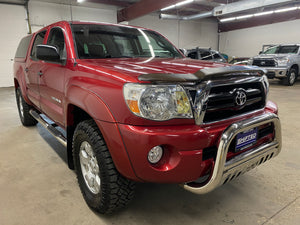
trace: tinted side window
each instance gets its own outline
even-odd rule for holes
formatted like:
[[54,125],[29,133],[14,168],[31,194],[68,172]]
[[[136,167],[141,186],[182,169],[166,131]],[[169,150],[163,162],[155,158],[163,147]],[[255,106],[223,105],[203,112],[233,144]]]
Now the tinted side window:
[[60,55],[60,59],[62,60],[66,59],[66,49],[64,36],[63,31],[59,28],[52,28],[49,35],[47,42],[47,45],[50,45],[56,47]]
[[28,36],[23,38],[19,44],[19,45],[16,52],[15,57],[16,58],[25,58],[27,53],[28,48],[30,43],[30,41],[32,37],[32,35],[30,35]]
[[218,59],[222,58],[221,55],[217,54],[219,53],[212,52],[214,59]]
[[279,47],[277,45],[276,47],[272,47],[267,49],[264,53],[265,54],[275,54]]
[[212,56],[210,52],[208,51],[204,51],[200,53],[201,55],[201,59],[204,60],[212,60]]
[[43,32],[38,33],[35,38],[32,48],[30,56],[34,59],[36,59],[36,46],[42,44],[43,44],[44,36],[45,38],[46,31],[41,31]]
[[197,59],[197,52],[195,51],[187,54],[189,55],[187,57],[194,59]]

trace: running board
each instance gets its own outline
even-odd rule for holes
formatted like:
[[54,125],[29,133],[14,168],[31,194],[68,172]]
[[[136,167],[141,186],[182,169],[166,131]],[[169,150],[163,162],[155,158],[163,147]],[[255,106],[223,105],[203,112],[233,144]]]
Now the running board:
[[60,143],[66,147],[67,147],[67,140],[63,134],[59,131],[52,125],[47,122],[41,117],[39,113],[32,109],[29,112],[31,116],[35,119],[45,128],[50,132],[50,134],[54,136]]

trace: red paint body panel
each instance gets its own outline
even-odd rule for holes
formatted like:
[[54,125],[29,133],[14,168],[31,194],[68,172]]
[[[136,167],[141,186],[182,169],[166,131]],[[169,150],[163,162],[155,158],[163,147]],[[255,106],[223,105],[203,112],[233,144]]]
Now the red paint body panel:
[[[233,123],[230,120],[217,123],[205,126],[189,125],[167,126],[136,126],[119,124],[120,131],[124,140],[124,144],[127,150],[137,177],[148,182],[175,183],[182,183],[195,180],[202,176],[204,176],[213,165],[213,160],[202,161],[202,149],[209,147],[218,146],[220,136],[227,127]],[[147,159],[147,154],[151,148],[158,145],[164,147],[164,157],[162,160],[162,165],[151,165]],[[258,114],[269,112],[276,113],[275,109],[267,106],[266,109],[259,113]],[[235,122],[250,118],[256,115],[254,114],[235,119]],[[268,105],[272,105],[273,103],[269,101]]]
[[100,130],[107,145],[108,149],[110,149],[110,152],[115,165],[119,172],[124,176],[130,179],[138,181],[143,181],[139,179],[138,179],[133,169],[132,168],[131,162],[128,156],[127,152],[123,143],[122,137],[119,131],[118,126],[116,123],[112,123],[96,120],[96,122]]
[[[138,58],[106,59],[78,59],[76,55],[71,28],[68,22],[62,21],[42,29],[48,31],[43,42],[46,43],[50,28],[59,27],[63,30],[67,51],[67,59],[65,65],[31,60],[29,50],[25,59],[15,59],[14,68],[14,74],[26,101],[45,114],[63,128],[72,125],[72,113],[67,110],[74,106],[84,111],[95,120],[105,140],[117,169],[122,175],[130,179],[138,181],[169,183],[180,183],[195,180],[201,176],[206,175],[213,165],[213,160],[202,161],[203,148],[205,148],[218,145],[220,135],[228,126],[234,122],[269,112],[277,113],[277,106],[273,103],[269,102],[265,108],[257,112],[220,122],[207,125],[197,126],[194,119],[176,119],[160,122],[148,120],[135,116],[130,112],[124,100],[123,93],[123,84],[130,82],[140,82],[137,77],[142,74],[153,73],[177,73],[181,74],[194,73],[200,69],[207,68],[223,67],[228,65],[212,62],[187,59]],[[163,158],[157,165],[151,165],[147,159],[147,152],[156,145],[164,146],[165,152]],[[25,67],[31,67],[28,74],[24,73]],[[35,36],[34,34],[30,46],[30,50]],[[43,72],[42,76],[38,76],[38,72]]]
[[[181,119],[177,119],[169,121],[160,122],[147,120],[134,116],[128,109],[123,96],[123,84],[129,82],[140,82],[137,77],[142,74],[153,73],[179,73],[183,74],[188,73],[194,73],[200,69],[212,67],[221,67],[227,64],[213,63],[213,62],[194,60],[185,58],[183,59],[154,59],[145,63],[146,60],[139,58],[141,59],[109,59],[87,60],[77,60],[78,65],[75,69],[77,70],[76,76],[80,77],[80,85],[84,85],[88,89],[93,91],[101,96],[104,103],[109,107],[117,122],[126,124],[143,125],[194,124],[194,120]],[[114,102],[110,100],[114,98]]]

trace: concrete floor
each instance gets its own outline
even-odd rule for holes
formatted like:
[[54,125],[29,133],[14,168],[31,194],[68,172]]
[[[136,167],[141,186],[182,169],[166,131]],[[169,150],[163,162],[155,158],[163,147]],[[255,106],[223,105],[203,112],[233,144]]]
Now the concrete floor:
[[76,179],[75,173],[67,168],[65,149],[40,125],[30,128],[25,128],[19,122],[13,88],[0,88],[0,225],[35,224],[43,225],[48,224],[100,224],[131,224],[158,224],[167,225],[198,224],[213,225],[224,224],[253,225],[257,224],[264,225],[276,224],[281,225],[300,225],[300,137],[299,133],[300,125],[300,79],[294,87],[281,86],[277,81],[271,81],[271,87],[269,99],[276,101],[279,105],[282,124],[283,141],[283,148],[280,155],[246,174],[206,195],[200,196],[187,192],[177,185],[145,184],[138,184],[135,198],[127,208],[118,213],[111,216],[98,215],[89,209],[82,198]]

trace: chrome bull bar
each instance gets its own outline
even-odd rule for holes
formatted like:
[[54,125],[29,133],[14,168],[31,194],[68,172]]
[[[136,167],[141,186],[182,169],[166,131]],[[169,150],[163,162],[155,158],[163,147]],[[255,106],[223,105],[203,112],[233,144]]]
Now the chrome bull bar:
[[[281,127],[279,118],[275,114],[271,113],[267,113],[262,115],[249,119],[234,123],[227,128],[223,133],[220,139],[217,154],[213,171],[211,176],[208,182],[203,185],[199,185],[199,187],[194,185],[192,186],[187,183],[183,185],[185,189],[194,193],[199,194],[204,194],[209,192],[213,190],[219,186],[246,172],[250,170],[271,158],[279,154],[281,150],[282,141],[281,136]],[[275,132],[274,140],[270,143],[263,144],[257,147],[238,155],[231,159],[227,161],[226,160],[227,155],[230,144],[238,133],[260,126],[269,123],[273,123]]]

